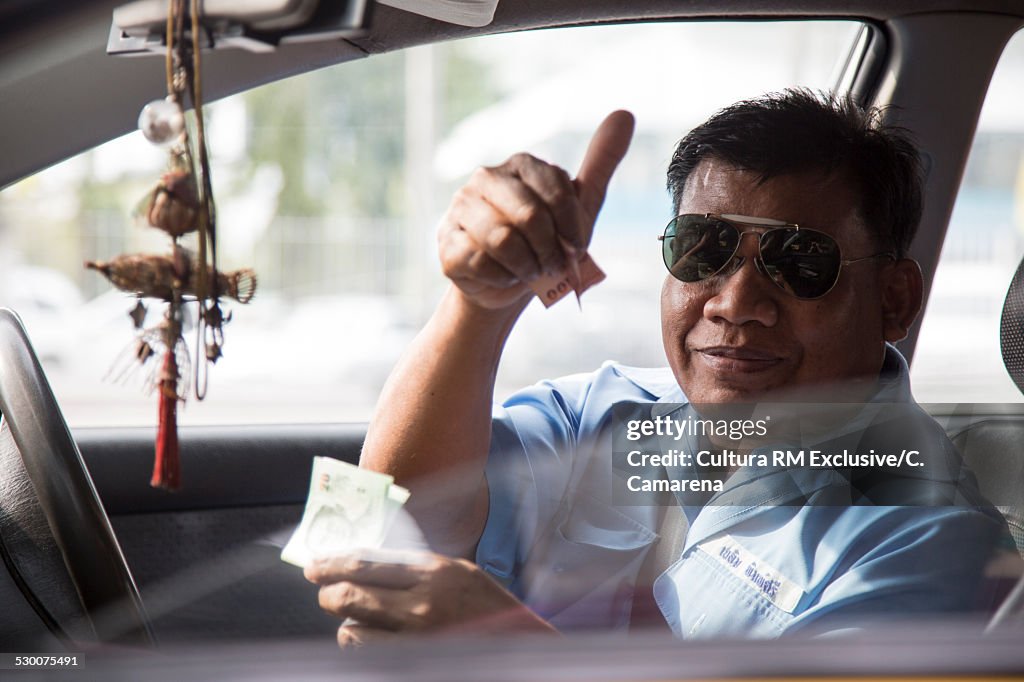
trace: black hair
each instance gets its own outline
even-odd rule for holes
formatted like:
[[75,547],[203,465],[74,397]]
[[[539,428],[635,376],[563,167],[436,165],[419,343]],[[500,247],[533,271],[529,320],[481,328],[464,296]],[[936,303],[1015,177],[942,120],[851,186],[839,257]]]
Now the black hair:
[[861,218],[881,246],[893,249],[899,258],[906,255],[921,219],[923,184],[920,155],[907,130],[882,123],[880,108],[865,109],[850,98],[800,89],[789,89],[737,103],[719,111],[680,141],[669,164],[667,184],[677,211],[688,179],[701,160],[712,158],[725,162],[737,168],[758,173],[762,181],[790,173],[819,170],[826,175],[836,171],[846,174],[859,190]]

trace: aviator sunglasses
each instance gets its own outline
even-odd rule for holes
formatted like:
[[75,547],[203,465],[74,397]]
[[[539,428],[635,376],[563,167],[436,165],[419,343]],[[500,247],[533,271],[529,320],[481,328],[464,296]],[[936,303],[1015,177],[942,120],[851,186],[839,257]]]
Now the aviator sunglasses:
[[[729,275],[737,271],[745,259],[737,255],[742,238],[747,234],[758,234],[758,256],[754,259],[758,271],[767,276],[776,286],[799,299],[815,299],[826,295],[837,284],[842,266],[878,258],[896,259],[896,253],[889,251],[844,261],[837,241],[826,233],[777,220],[734,215],[698,214],[684,214],[671,219],[661,237],[663,258],[670,273],[681,281],[691,283],[705,280],[719,274]],[[760,231],[751,227],[768,228]]]

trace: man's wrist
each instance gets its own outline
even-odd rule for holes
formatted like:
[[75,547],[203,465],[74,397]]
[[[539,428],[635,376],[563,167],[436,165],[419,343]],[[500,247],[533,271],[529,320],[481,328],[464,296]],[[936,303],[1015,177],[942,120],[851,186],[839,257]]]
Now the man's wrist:
[[441,303],[441,307],[449,313],[459,327],[471,329],[478,332],[500,330],[504,335],[510,330],[533,298],[532,294],[525,295],[513,303],[505,307],[496,309],[483,306],[473,300],[453,284],[446,293]]

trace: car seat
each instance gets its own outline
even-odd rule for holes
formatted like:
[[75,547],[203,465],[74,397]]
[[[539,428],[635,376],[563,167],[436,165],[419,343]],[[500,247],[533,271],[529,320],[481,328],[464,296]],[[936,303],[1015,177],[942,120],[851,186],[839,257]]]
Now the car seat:
[[[995,503],[1006,519],[1018,551],[1024,557],[1024,441],[1024,416],[1017,416],[983,420],[966,428],[954,441],[960,447],[966,461],[975,472],[982,492]],[[1009,375],[1019,390],[1024,391],[1024,260],[1022,260],[1012,279],[1005,298],[1000,325],[1000,342],[1003,361]],[[1024,575],[1022,575],[990,621],[988,630],[1024,625]]]

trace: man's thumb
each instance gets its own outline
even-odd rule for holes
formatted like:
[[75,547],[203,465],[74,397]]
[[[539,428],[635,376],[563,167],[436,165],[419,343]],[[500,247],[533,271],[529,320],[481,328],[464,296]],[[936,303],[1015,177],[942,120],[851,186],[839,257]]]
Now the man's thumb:
[[629,111],[617,110],[608,115],[600,125],[591,140],[574,183],[583,209],[591,216],[596,216],[603,202],[606,190],[613,173],[628,150],[633,133],[635,123],[633,115]]

